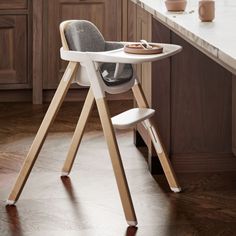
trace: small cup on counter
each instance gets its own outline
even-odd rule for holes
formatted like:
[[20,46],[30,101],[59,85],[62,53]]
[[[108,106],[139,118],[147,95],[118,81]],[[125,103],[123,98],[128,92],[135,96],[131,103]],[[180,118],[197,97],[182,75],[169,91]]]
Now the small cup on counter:
[[214,20],[215,16],[215,1],[211,0],[200,0],[199,3],[199,9],[198,7],[199,16],[200,20],[204,22],[210,22]]
[[187,1],[185,0],[166,0],[165,3],[166,7],[168,11],[184,11],[186,7],[187,3]]

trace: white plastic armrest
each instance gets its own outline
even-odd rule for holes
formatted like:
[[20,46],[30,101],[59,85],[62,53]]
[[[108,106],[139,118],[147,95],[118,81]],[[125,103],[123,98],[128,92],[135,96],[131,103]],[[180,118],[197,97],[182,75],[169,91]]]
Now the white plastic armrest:
[[60,53],[61,59],[68,61],[81,62],[85,61],[88,57],[86,52],[74,51],[67,50],[63,49],[63,47],[60,48]]

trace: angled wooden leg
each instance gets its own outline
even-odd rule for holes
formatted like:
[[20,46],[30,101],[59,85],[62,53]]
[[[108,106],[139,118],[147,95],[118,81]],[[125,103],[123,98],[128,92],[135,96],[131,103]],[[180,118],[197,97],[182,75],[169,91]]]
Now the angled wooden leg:
[[133,93],[135,98],[138,105],[138,107],[143,108],[149,108],[149,107],[148,103],[144,94],[141,86],[140,83],[136,82],[134,86],[132,88]]
[[152,121],[149,119],[148,119],[144,121],[144,123],[148,131],[155,149],[158,156],[164,172],[170,187],[173,192],[180,192],[181,190],[181,188],[177,180],[177,178],[171,163],[168,157],[164,148],[163,144],[161,143],[160,136],[157,132],[157,130],[154,126]]
[[67,67],[66,71],[63,77],[60,82],[59,86],[55,94],[46,114],[37,133],[26,158],[21,170],[18,176],[15,184],[10,194],[8,199],[7,204],[11,205],[15,203],[18,199],[22,191],[35,162],[39,153],[46,136],[48,130],[50,125],[53,121],[59,109],[70,86],[72,78],[72,75],[76,67],[76,62],[70,62]]
[[93,93],[91,88],[90,88],[87,96],[77,124],[72,140],[67,157],[62,170],[62,176],[68,176],[72,168],[76,155],[76,154],[82,138],[86,124],[91,111],[95,100],[94,97]]
[[[163,144],[161,143],[160,136],[152,121],[148,119],[144,121],[144,124],[147,129],[150,136],[155,149],[158,156],[164,172],[170,187],[172,191],[176,192],[180,192],[181,188],[178,182],[173,168],[164,148]],[[140,107],[147,108],[149,107],[144,94],[142,90],[140,83],[136,83],[133,87],[132,89],[138,105]]]
[[97,106],[103,129],[106,140],[109,150],[109,152],[111,159],[119,191],[122,204],[126,219],[128,224],[133,226],[137,225],[137,221],[132,201],[128,185],[123,166],[115,135],[113,125],[112,125],[110,116],[106,100],[105,98],[98,98],[100,99],[96,99]]

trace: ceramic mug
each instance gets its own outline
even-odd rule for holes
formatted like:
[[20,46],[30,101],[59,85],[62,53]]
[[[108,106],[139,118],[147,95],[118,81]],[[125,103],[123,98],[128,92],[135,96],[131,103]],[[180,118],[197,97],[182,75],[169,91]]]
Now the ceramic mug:
[[201,21],[206,22],[212,21],[215,17],[215,1],[211,0],[202,0],[200,1],[199,2],[199,17]]

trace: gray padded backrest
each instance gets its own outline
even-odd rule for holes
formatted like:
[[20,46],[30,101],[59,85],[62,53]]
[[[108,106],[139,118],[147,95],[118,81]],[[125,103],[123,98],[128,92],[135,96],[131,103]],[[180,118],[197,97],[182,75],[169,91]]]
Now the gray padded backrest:
[[[88,21],[82,20],[73,21],[66,26],[65,31],[65,35],[68,45],[69,49],[74,51],[89,52],[93,52],[106,51],[118,49],[123,47],[123,44],[116,42],[105,42],[104,38],[100,32],[94,24]],[[114,77],[115,73],[116,65],[115,63],[102,63],[99,68],[101,76],[105,84],[109,86],[114,86],[122,84],[127,82],[131,80],[133,76],[133,72],[132,65],[126,64],[123,69],[119,74],[119,76]],[[80,74],[78,77],[78,82],[82,78]],[[105,70],[106,72],[106,76],[102,75]],[[84,85],[84,82],[79,82]]]
[[102,35],[95,25],[88,21],[82,20],[77,20],[79,21],[75,21],[68,24],[65,30],[65,36],[70,50],[76,51],[80,51],[84,52],[88,51],[92,52],[105,51],[105,41]]

